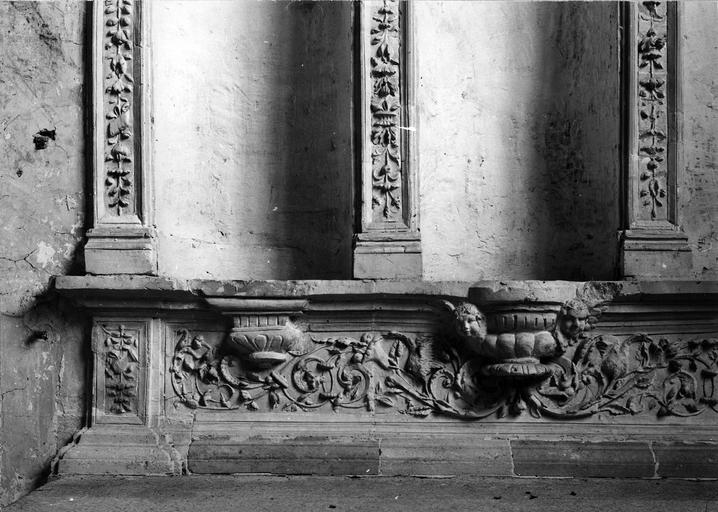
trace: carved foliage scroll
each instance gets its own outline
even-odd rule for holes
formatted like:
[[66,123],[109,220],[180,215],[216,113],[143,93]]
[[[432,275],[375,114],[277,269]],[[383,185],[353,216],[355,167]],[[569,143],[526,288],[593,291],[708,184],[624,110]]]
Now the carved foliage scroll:
[[105,206],[109,214],[117,216],[134,213],[135,208],[134,189],[134,136],[133,132],[134,84],[133,72],[135,8],[134,0],[104,0],[103,20],[104,24],[103,65],[103,100],[105,123],[104,151],[105,191]]
[[139,369],[138,338],[136,334],[126,330],[123,325],[119,325],[115,330],[102,326],[102,330],[104,334],[104,343],[105,403],[105,413],[111,414],[138,413],[138,377]]
[[521,415],[567,419],[597,415],[694,416],[709,411],[718,412],[716,381],[718,374],[718,339],[665,340],[636,335],[620,339],[607,335],[590,336],[581,335],[562,344],[560,337],[556,339],[557,355],[541,362],[550,371],[545,375],[496,376],[496,361],[479,356],[449,334],[444,337],[368,332],[358,338],[348,337],[312,338],[313,348],[306,353],[295,355],[276,367],[263,369],[249,366],[240,358],[222,354],[202,338],[180,329],[170,372],[175,392],[182,403],[191,408],[297,411],[332,410],[364,410],[369,413],[384,411],[420,417],[446,415],[469,420]]
[[638,92],[638,149],[640,164],[640,180],[639,191],[641,204],[650,220],[663,219],[667,218],[666,208],[668,123],[667,89],[668,85],[667,60],[667,36],[668,22],[665,2],[645,1],[638,5]]
[[371,119],[371,139],[372,195],[373,218],[374,222],[402,220],[402,168],[400,124],[402,119],[401,92],[400,82],[401,78],[401,40],[399,4],[396,0],[383,0],[383,2],[372,4],[369,53],[370,57],[371,101],[370,105]]

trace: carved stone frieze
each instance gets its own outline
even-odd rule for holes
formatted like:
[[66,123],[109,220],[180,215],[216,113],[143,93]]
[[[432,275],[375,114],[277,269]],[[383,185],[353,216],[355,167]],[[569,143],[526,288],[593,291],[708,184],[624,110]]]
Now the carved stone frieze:
[[134,147],[135,143],[133,131],[134,85],[133,71],[135,6],[133,0],[104,0],[104,26],[103,81],[105,128],[105,200],[107,213],[118,216],[134,213]]
[[564,304],[548,324],[533,323],[537,329],[488,333],[486,317],[472,304],[450,305],[453,321],[443,334],[426,335],[395,332],[366,332],[360,336],[312,337],[302,350],[286,350],[286,356],[270,365],[257,365],[231,348],[215,347],[184,329],[177,332],[177,341],[170,371],[174,389],[181,402],[190,408],[301,411],[355,409],[370,413],[391,412],[421,417],[437,414],[466,419],[496,418],[528,412],[532,417],[577,418],[601,414],[620,415],[689,416],[716,409],[715,378],[718,374],[718,339],[665,340],[636,335],[621,338],[603,334],[590,337],[589,332],[595,311],[574,299]]
[[372,202],[375,221],[401,219],[402,173],[401,138],[399,128],[401,121],[400,50],[399,6],[397,0],[382,0],[371,14],[370,43],[370,73],[372,85],[370,109],[371,113],[371,158],[373,195]]
[[666,92],[668,79],[666,54],[667,48],[667,33],[668,23],[665,2],[646,1],[639,3],[638,28],[638,106],[639,110],[638,123],[640,170],[640,189],[641,203],[650,213],[650,219],[666,218],[665,206],[667,170],[666,161],[668,142],[668,108],[666,98]]
[[102,325],[102,330],[104,334],[104,377],[106,399],[105,404],[105,414],[111,414],[138,413],[138,378],[139,366],[138,339],[136,334],[126,330],[123,325],[119,325],[116,329],[112,330]]

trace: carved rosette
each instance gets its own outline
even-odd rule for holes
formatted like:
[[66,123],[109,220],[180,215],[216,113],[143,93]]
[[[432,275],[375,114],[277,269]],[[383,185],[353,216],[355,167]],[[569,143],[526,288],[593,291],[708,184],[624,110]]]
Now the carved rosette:
[[102,330],[105,335],[104,344],[105,351],[104,355],[105,391],[105,413],[113,414],[138,413],[138,393],[137,384],[139,368],[138,345],[138,339],[136,335],[127,331],[123,325],[119,325],[117,329],[111,330],[102,325]]
[[638,63],[637,93],[638,97],[638,151],[640,162],[639,176],[640,182],[639,191],[641,203],[648,215],[648,220],[665,219],[667,215],[665,207],[666,197],[668,129],[667,89],[668,85],[667,60],[667,37],[668,23],[665,2],[645,1],[638,5]]
[[105,148],[104,152],[105,188],[105,201],[106,209],[111,215],[119,216],[135,213],[134,186],[134,149],[135,143],[132,124],[133,116],[133,97],[134,81],[133,74],[135,5],[133,0],[104,0],[104,38],[103,69],[103,99],[105,123]]
[[373,217],[375,222],[390,221],[400,221],[402,217],[402,168],[400,123],[402,118],[400,76],[400,46],[399,3],[395,0],[384,0],[375,4],[371,16],[370,41],[369,49],[370,59],[371,97],[370,101],[371,123],[371,135],[372,197]]

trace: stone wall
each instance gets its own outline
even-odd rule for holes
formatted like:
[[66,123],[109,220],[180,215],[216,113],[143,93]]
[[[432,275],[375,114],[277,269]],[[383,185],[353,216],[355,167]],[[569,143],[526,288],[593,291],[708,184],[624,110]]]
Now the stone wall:
[[0,506],[15,500],[35,486],[48,472],[51,461],[57,451],[83,423],[87,355],[89,351],[82,321],[71,307],[46,294],[52,276],[65,274],[81,267],[76,254],[83,235],[85,199],[84,190],[86,148],[84,128],[84,79],[86,60],[86,2],[0,2],[0,61],[0,103],[2,135],[0,177],[0,405]]

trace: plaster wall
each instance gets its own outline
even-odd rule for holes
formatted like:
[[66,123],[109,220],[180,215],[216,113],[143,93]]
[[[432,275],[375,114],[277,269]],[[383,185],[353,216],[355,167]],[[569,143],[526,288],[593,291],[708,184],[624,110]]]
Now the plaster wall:
[[281,279],[303,277],[330,279],[351,275],[352,200],[352,151],[351,84],[352,4],[348,2],[211,2],[153,2],[152,7],[154,70],[154,166],[156,173],[160,273],[180,277],[232,277]]
[[680,208],[678,214],[680,224],[688,235],[693,255],[693,274],[696,279],[718,279],[718,139],[718,74],[718,35],[715,28],[718,23],[718,7],[715,2],[683,2],[682,6],[683,20],[683,38],[681,42],[681,53],[683,65],[683,142],[679,180]]
[[83,424],[87,351],[82,321],[71,307],[47,294],[52,276],[66,274],[82,266],[75,257],[83,235],[85,199],[83,194],[85,175],[84,93],[86,13],[88,3],[71,1],[49,2],[0,2],[0,183],[0,365],[0,506],[7,504],[30,490],[47,475],[51,461],[57,451]]
[[417,2],[418,95],[421,214],[425,278],[430,280],[517,279],[613,279],[617,253],[616,232],[619,226],[619,80],[618,9],[614,2]]

